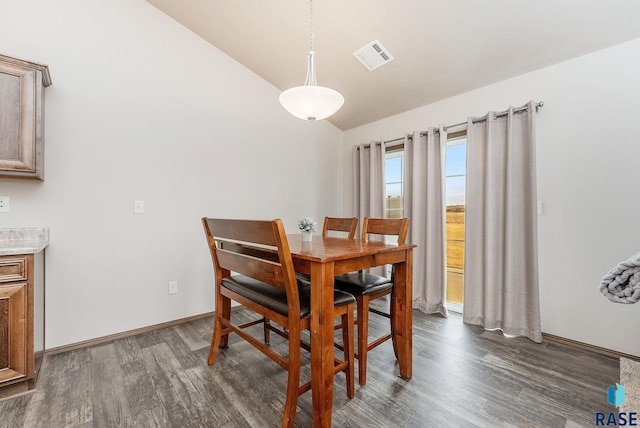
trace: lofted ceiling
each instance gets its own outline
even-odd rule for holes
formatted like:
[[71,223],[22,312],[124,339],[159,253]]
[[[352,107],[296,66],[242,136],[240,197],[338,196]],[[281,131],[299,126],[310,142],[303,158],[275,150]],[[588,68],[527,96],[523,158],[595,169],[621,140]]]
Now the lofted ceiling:
[[[345,98],[344,106],[328,120],[343,131],[527,72],[640,37],[640,2],[636,0],[339,0],[314,0],[313,14],[318,85],[330,87],[342,93]],[[303,0],[146,0],[281,90],[303,85],[306,75],[306,58],[310,45],[309,1]],[[352,54],[376,38],[395,59],[373,71],[368,71]]]

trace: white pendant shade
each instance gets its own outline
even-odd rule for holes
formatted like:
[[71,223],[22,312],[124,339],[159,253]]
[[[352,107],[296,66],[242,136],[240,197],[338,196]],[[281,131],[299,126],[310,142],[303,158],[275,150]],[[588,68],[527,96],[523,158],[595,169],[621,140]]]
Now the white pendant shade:
[[315,52],[310,50],[307,57],[307,77],[304,85],[288,89],[281,93],[279,97],[279,101],[286,110],[294,116],[304,120],[312,121],[325,119],[339,110],[344,103],[344,97],[338,92],[332,89],[326,87],[318,86],[316,80]]
[[324,119],[330,116],[339,110],[342,106],[344,102],[344,97],[338,92],[329,88],[318,86],[306,85],[291,88],[281,93],[279,101],[287,111],[298,118],[311,121]]

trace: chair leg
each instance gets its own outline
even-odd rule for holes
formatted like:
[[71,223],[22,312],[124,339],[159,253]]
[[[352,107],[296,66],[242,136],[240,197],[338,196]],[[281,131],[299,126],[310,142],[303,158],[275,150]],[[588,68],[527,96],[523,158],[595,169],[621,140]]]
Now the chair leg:
[[345,371],[347,387],[347,392],[348,398],[352,399],[355,395],[354,378],[354,343],[353,339],[354,325],[354,307],[352,303],[347,306],[347,313],[342,316],[342,330],[344,354],[344,360],[348,362],[348,366]]
[[289,364],[287,388],[282,426],[284,428],[293,428],[296,415],[297,403],[299,392],[300,370],[300,328],[290,328],[289,339],[289,356],[288,360]]
[[219,317],[216,313],[214,323],[212,339],[207,361],[209,366],[213,365],[215,362],[219,348],[221,340],[221,332],[223,327]]
[[212,340],[207,361],[209,365],[213,365],[215,362],[219,348],[228,346],[228,332],[223,338],[222,334],[223,326],[221,319],[224,318],[230,321],[231,310],[230,312],[231,304],[230,299],[221,295],[219,291],[216,294],[216,313],[214,318],[214,322]]
[[270,343],[270,332],[269,328],[270,324],[270,320],[265,317],[264,319],[263,317],[263,325],[264,343],[267,345],[271,344]]
[[[229,320],[231,319],[231,300],[227,297],[223,296],[218,292],[217,302],[218,302],[216,310],[216,315],[221,314],[224,319]],[[229,333],[223,335],[220,340],[219,347],[224,347],[224,348],[228,347]]]
[[368,343],[368,319],[369,313],[368,309],[369,305],[369,298],[366,296],[359,296],[357,297],[358,337],[358,360],[359,384],[363,386],[366,384],[367,353]]

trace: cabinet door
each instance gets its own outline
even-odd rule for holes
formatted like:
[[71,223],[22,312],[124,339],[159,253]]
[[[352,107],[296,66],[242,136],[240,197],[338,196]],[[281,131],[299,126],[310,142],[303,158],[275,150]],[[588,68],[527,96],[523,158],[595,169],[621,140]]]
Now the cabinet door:
[[27,331],[26,326],[27,304],[27,283],[16,284],[0,286],[0,385],[5,382],[23,379],[27,377]]
[[44,94],[43,87],[51,84],[47,66],[6,56],[0,54],[0,177],[27,178],[33,178],[43,180],[44,157],[43,142],[43,118]]

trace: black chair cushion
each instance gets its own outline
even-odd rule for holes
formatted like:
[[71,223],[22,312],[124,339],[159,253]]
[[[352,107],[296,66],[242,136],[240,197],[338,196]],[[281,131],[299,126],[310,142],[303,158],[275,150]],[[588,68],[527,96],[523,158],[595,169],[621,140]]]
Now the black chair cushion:
[[[246,276],[242,275],[237,275],[228,277],[222,279],[222,286],[244,297],[270,309],[284,316],[288,316],[288,309],[285,288],[278,288]],[[298,281],[298,287],[299,293],[301,318],[309,317],[311,308],[310,303],[310,284],[303,281]],[[335,289],[334,294],[334,302],[335,306],[343,305],[355,302],[355,298],[350,294]]]
[[300,287],[301,282],[302,283],[306,285],[310,285],[311,280],[309,275],[296,272],[296,278]]
[[377,275],[360,272],[352,272],[352,273],[341,275],[335,277],[335,288],[349,293],[355,295],[365,295],[381,291],[392,287],[393,285],[390,279]]

